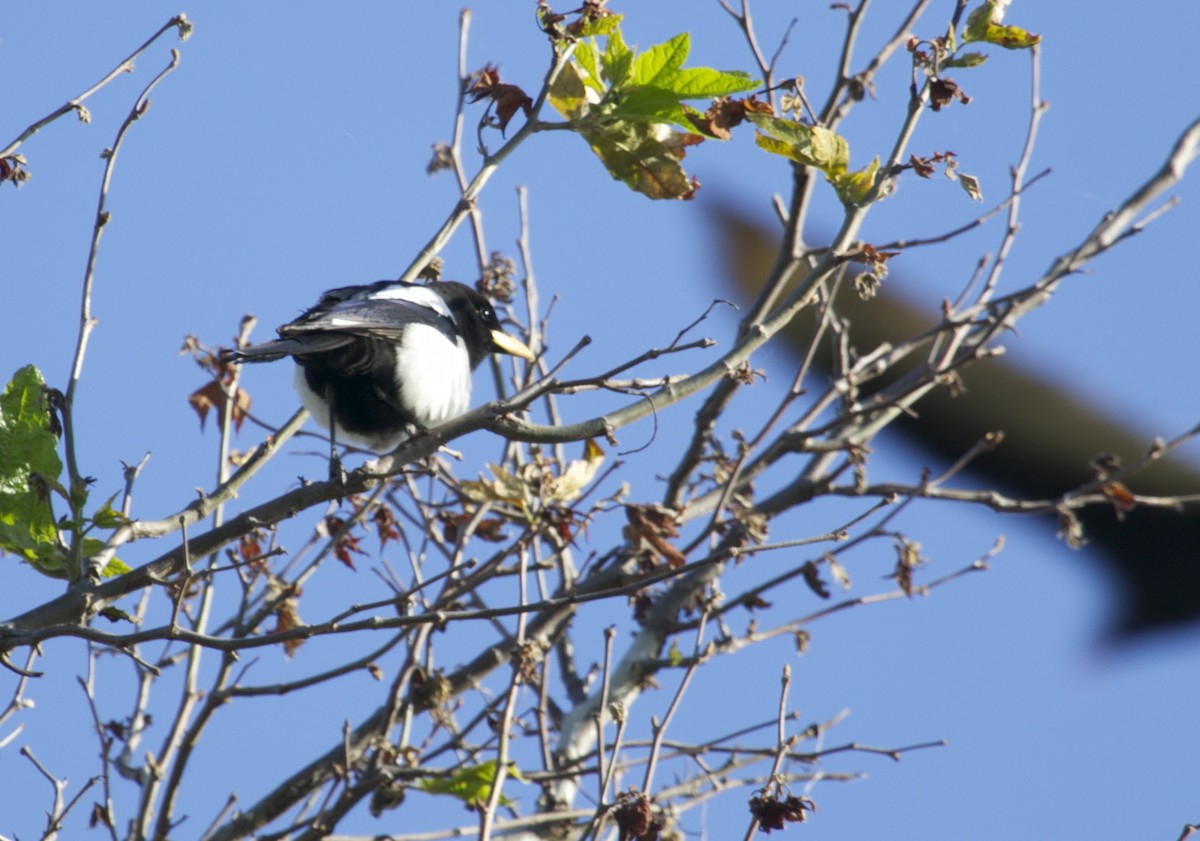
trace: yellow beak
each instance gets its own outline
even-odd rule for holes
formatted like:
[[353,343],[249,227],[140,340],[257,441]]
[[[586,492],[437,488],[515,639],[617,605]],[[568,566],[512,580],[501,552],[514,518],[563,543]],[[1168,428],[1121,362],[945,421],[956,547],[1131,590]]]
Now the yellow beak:
[[525,344],[513,337],[499,330],[491,330],[491,336],[495,350],[531,361],[535,361],[535,355]]

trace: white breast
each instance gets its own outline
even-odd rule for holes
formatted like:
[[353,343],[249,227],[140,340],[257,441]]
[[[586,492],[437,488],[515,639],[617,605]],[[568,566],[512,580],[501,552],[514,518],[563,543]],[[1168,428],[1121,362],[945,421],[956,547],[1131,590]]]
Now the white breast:
[[397,371],[403,373],[402,404],[405,409],[427,426],[437,425],[466,412],[469,407],[471,384],[471,372],[468,352],[462,339],[451,344],[438,329],[425,325],[414,324],[405,331],[404,341],[397,346]]

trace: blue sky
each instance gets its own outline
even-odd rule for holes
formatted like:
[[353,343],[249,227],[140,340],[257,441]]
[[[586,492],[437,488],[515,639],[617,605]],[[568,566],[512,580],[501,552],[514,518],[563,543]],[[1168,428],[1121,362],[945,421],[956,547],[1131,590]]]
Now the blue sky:
[[[255,313],[263,337],[332,286],[393,276],[406,266],[456,200],[451,178],[425,175],[431,144],[452,131],[457,4],[271,4],[187,8],[196,31],[121,150],[96,277],[96,327],[78,400],[85,467],[106,495],[120,487],[120,463],[153,453],[137,491],[143,517],[159,517],[211,482],[215,434],[200,431],[184,397],[203,380],[178,348],[186,334],[226,343],[244,312]],[[838,757],[829,769],[866,771],[862,783],[817,785],[818,815],[802,831],[808,838],[1175,838],[1196,812],[1200,635],[1185,631],[1114,650],[1097,644],[1113,597],[1084,554],[1066,551],[1045,524],[926,503],[902,523],[943,574],[968,564],[1003,533],[1008,544],[991,569],[916,600],[849,612],[813,626],[813,648],[799,659],[782,644],[701,675],[679,735],[701,736],[715,726],[701,709],[743,708],[753,721],[773,716],[779,661],[793,665],[792,705],[809,721],[851,710],[829,741],[894,746],[945,738],[948,747],[907,755],[900,764],[864,754]],[[577,137],[553,133],[537,138],[508,161],[482,197],[490,248],[515,252],[517,184],[528,186],[533,257],[543,300],[557,296],[549,341],[553,358],[586,332],[595,340],[572,369],[583,376],[668,340],[723,292],[704,203],[729,201],[768,219],[770,194],[787,189],[787,167],[753,150],[748,136],[695,149],[687,161],[704,186],[693,203],[651,203],[613,183]],[[1014,288],[1032,279],[1156,169],[1195,111],[1200,11],[1178,0],[1135,11],[1115,0],[1086,4],[1015,3],[1010,19],[1045,37],[1041,95],[1050,103],[1031,170],[1053,171],[1024,201],[1024,228],[1004,278]],[[1011,356],[1150,436],[1172,437],[1200,421],[1193,325],[1200,301],[1191,249],[1200,228],[1200,190],[1195,172],[1176,192],[1182,205],[1071,281],[1005,343]],[[19,192],[0,184],[1,278],[8,302],[0,350],[3,375],[34,361],[53,385],[66,379],[77,323],[77,301],[104,149],[139,90],[167,60],[167,40],[139,59],[137,69],[89,100],[91,124],[61,119],[24,144],[32,178]],[[0,20],[0,143],[93,82],[179,9],[166,5],[17,4]],[[1025,55],[994,50],[990,63],[957,77],[975,101],[923,119],[914,149],[953,149],[991,201],[1000,197],[1024,133],[1029,71]],[[67,771],[68,753],[90,738],[74,678],[85,662],[78,642],[51,642],[40,665],[50,673],[22,732],[0,757],[6,803],[38,802],[26,817],[1,809],[0,834],[33,835],[47,786],[14,751],[22,743],[78,784],[88,770]],[[695,65],[750,69],[745,44],[715,2],[627,3],[626,40],[646,47],[687,29]],[[547,55],[527,3],[475,3],[468,66],[498,63],[503,79],[535,89]],[[760,36],[769,51],[793,14],[800,18],[779,66],[823,93],[840,39],[841,15],[824,4],[764,2],[755,7]],[[864,239],[937,234],[979,212],[952,183],[908,182],[873,212]],[[934,309],[1001,234],[994,225],[945,249],[910,253],[892,268],[910,279],[909,297]],[[845,127],[856,166],[885,148],[902,110],[907,73],[898,60]],[[295,737],[295,719],[256,720],[256,749],[305,759],[338,737],[334,731]],[[281,421],[295,406],[289,370],[256,368],[250,381],[257,413]],[[0,619],[54,594],[56,585],[12,564],[0,594]],[[247,503],[321,469],[310,438],[247,494]],[[711,839],[745,825],[741,792],[707,807]],[[925,456],[889,447],[878,454],[879,476],[913,477]],[[474,279],[472,247],[464,229],[445,252],[447,277]],[[636,493],[657,498],[655,447],[629,458]],[[877,3],[860,43],[866,51],[895,29],[897,4]],[[375,582],[365,570],[326,581],[331,605]],[[203,746],[214,769],[234,746],[235,730],[217,728]],[[887,559],[865,557],[851,571],[857,587],[872,588]],[[480,433],[465,446],[467,476],[496,450]],[[190,804],[195,826],[206,824],[223,789]],[[951,3],[941,1],[926,17],[921,34],[940,33]],[[592,415],[603,399],[562,403],[569,420]],[[724,341],[734,321],[719,313],[704,331]],[[650,430],[634,426],[621,435],[625,447],[644,443]],[[254,777],[235,767],[229,776],[252,798]],[[662,423],[685,423],[691,411],[677,406]],[[646,717],[666,699],[651,696],[635,712]],[[767,356],[761,364],[782,381],[782,360]],[[68,740],[53,740],[65,721],[77,728]],[[7,698],[12,677],[0,672],[0,697]],[[134,564],[160,547],[135,547]],[[396,831],[367,821],[355,831]],[[320,617],[320,593],[304,609]]]

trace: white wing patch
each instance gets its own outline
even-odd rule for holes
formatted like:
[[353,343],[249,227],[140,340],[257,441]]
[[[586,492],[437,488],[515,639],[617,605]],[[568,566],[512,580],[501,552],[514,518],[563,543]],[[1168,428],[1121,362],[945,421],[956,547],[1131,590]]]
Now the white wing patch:
[[429,287],[421,286],[408,287],[402,286],[392,286],[371,294],[367,298],[371,300],[404,300],[426,307],[447,318],[452,318],[451,312],[444,299]]

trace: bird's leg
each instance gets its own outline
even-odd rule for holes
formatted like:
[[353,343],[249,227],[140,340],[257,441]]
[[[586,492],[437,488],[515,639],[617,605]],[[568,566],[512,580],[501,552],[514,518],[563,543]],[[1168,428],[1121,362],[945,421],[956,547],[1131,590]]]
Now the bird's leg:
[[328,426],[330,437],[329,476],[330,481],[344,486],[346,475],[337,451],[334,391],[332,385],[327,384],[324,390],[325,401],[328,411]]

